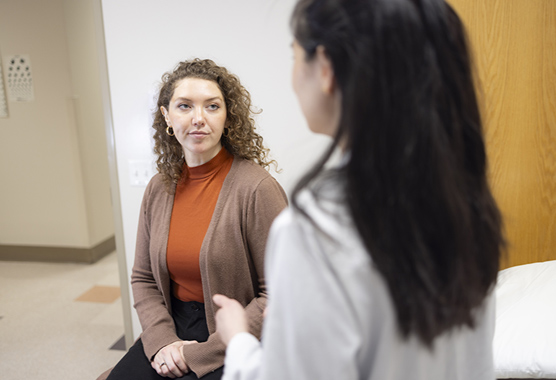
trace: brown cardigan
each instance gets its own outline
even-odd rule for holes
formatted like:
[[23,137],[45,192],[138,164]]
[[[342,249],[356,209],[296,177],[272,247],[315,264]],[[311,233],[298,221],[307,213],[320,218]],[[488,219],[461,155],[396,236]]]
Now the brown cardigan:
[[[234,162],[224,182],[208,229],[200,251],[200,265],[208,329],[210,334],[208,341],[184,346],[183,353],[187,364],[199,378],[224,364],[225,347],[215,332],[215,308],[211,297],[218,293],[236,299],[246,307],[251,332],[259,338],[262,326],[262,314],[266,304],[266,287],[264,281],[264,253],[268,234],[272,221],[288,205],[285,192],[275,179],[261,167],[249,161],[234,157]],[[171,293],[170,278],[166,262],[167,241],[174,197],[166,191],[161,175],[157,173],[145,190],[140,214],[136,248],[136,255],[131,277],[131,282],[136,309],[143,329],[141,337],[146,356],[151,360],[162,347],[179,340],[171,314]]]

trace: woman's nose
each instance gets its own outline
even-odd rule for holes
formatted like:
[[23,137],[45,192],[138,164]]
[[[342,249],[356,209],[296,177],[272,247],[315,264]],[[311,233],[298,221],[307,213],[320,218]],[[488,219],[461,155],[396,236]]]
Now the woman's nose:
[[198,108],[196,108],[195,111],[194,116],[192,121],[194,126],[200,126],[204,125],[204,112],[202,108],[200,107]]

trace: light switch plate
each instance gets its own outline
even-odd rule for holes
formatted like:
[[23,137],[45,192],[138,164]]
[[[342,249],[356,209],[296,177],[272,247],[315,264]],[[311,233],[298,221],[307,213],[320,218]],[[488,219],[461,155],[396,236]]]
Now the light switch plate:
[[154,166],[152,162],[148,160],[128,160],[129,167],[129,171],[130,185],[136,187],[145,187],[148,183],[155,173]]

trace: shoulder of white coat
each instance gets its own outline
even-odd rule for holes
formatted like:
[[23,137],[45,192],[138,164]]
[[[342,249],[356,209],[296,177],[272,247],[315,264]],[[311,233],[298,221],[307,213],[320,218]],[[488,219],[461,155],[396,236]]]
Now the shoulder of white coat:
[[317,189],[306,189],[300,192],[297,197],[297,204],[307,216],[301,216],[305,219],[309,218],[314,227],[332,237],[345,234],[349,230],[353,229],[352,219],[346,204],[343,199],[344,195],[340,185],[330,182]]
[[271,232],[273,231],[277,231],[292,227],[299,223],[297,212],[291,207],[287,207],[275,218],[271,228]]
[[[289,206],[280,213],[274,220],[269,233],[268,247],[272,249],[267,251],[267,256],[275,248],[279,248],[281,252],[281,257],[292,256],[296,256],[299,249],[305,250],[308,246],[314,245],[314,242],[323,239],[319,227],[323,220],[315,220],[312,215],[306,215],[292,206]],[[307,211],[304,206],[304,211]]]
[[371,260],[364,247],[356,227],[346,204],[341,201],[343,194],[339,192],[337,198],[335,193],[339,188],[329,187],[324,194],[320,193],[316,194],[312,191],[307,189],[300,192],[297,197],[297,203],[304,213],[291,207],[282,213],[275,221],[273,226],[275,234],[284,237],[298,241],[302,241],[309,247],[319,247],[315,255],[322,257],[327,257],[331,260],[339,260],[344,263],[352,262],[355,266],[362,265],[367,266]]

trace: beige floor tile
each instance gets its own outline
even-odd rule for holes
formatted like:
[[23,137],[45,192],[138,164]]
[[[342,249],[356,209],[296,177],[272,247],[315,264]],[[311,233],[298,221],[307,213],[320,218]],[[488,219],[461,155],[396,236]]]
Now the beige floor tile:
[[[117,261],[114,253],[92,265],[76,264],[56,264],[9,262],[0,262],[0,349],[0,379],[5,380],[27,379],[54,380],[94,380],[100,373],[116,364],[126,352],[108,349],[123,335],[124,327],[118,286],[111,286],[105,279],[117,277]],[[111,303],[93,302],[76,302],[75,299],[92,289],[103,286],[111,288]]]
[[94,286],[74,300],[76,301],[85,302],[112,303],[120,297],[120,287],[104,286]]
[[[121,299],[119,299],[114,302],[103,309],[100,313],[90,320],[90,323],[96,325],[102,325],[121,326],[123,332],[123,311],[122,306]],[[119,322],[121,323],[114,323]]]

